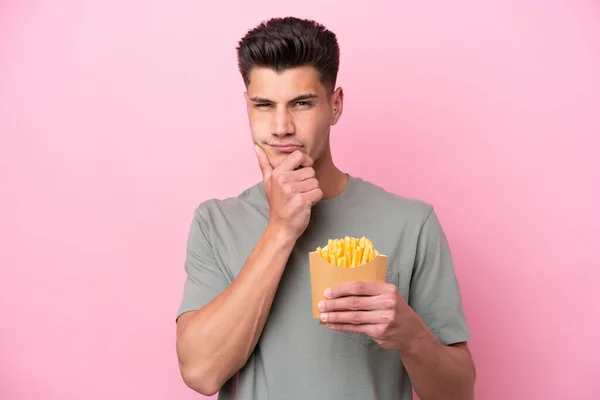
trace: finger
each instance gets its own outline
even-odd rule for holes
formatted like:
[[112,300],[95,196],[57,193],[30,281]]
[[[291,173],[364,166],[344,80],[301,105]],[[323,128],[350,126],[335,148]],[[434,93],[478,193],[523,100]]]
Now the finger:
[[349,296],[376,296],[391,290],[389,286],[394,286],[386,282],[370,281],[356,281],[352,282],[344,283],[330,288],[325,291],[325,296],[327,299],[331,299]]
[[304,167],[312,167],[314,162],[313,162],[312,158],[305,153],[303,153],[305,156],[302,162],[301,161],[301,166]]
[[310,178],[299,182],[295,182],[293,185],[293,190],[297,193],[303,193],[310,192],[311,190],[319,188],[319,184],[318,180],[314,178]]
[[365,324],[355,325],[357,324],[326,323],[325,326],[333,330],[346,332],[353,333],[365,334],[369,336],[374,339],[378,338],[377,334],[381,329],[379,325],[371,324]]
[[273,168],[264,150],[255,144],[254,149],[257,155],[259,166],[261,170],[263,177],[265,181],[269,178],[273,171]]
[[301,170],[307,167],[311,167],[313,164],[313,160],[308,155],[300,164],[300,165],[295,168],[295,171]]
[[330,300],[324,300],[319,302],[318,305],[319,310],[323,312],[340,311],[348,311],[353,310],[358,311],[362,310],[366,311],[388,309],[393,309],[393,303],[385,296],[379,295],[377,296],[350,296],[338,298]]
[[278,171],[283,172],[287,172],[294,171],[297,167],[301,166],[301,165],[305,167],[312,166],[312,159],[306,154],[298,150],[297,150],[285,157],[284,159],[277,168]]
[[286,173],[286,175],[290,175],[291,181],[301,181],[313,178],[315,177],[315,171],[312,167],[308,166],[298,170],[297,170],[293,172]]
[[298,170],[281,173],[283,174],[280,177],[280,183],[292,183],[301,181],[315,177],[315,170],[311,167],[305,167]]
[[320,316],[321,321],[329,323],[361,325],[362,324],[386,324],[392,322],[394,314],[392,310],[375,310],[373,311],[342,311],[325,313],[321,313]]
[[307,200],[307,202],[311,207],[313,206],[322,199],[323,195],[323,191],[319,188],[315,188],[317,189],[310,190],[310,191],[303,194]]

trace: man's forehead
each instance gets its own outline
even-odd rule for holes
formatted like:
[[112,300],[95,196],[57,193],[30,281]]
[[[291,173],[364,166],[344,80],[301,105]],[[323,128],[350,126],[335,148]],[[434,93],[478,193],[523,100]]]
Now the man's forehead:
[[255,68],[251,71],[248,88],[248,93],[249,97],[256,97],[271,98],[275,101],[285,101],[300,95],[310,93],[320,95],[324,92],[324,88],[320,80],[318,71],[312,67],[300,67],[288,69],[278,72],[273,69],[260,67],[262,68]]

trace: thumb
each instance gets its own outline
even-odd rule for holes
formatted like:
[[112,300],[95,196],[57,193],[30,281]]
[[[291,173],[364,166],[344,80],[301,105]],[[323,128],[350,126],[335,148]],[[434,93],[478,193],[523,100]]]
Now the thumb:
[[273,169],[267,156],[260,146],[256,145],[255,144],[254,149],[257,155],[258,161],[264,180],[268,180],[270,176],[273,170]]

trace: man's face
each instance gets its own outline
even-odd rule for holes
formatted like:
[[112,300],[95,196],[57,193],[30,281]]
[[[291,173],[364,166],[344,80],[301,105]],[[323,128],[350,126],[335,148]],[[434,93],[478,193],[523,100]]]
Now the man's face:
[[296,150],[300,150],[312,157],[315,162],[328,150],[330,126],[336,123],[341,113],[341,89],[331,94],[320,81],[318,71],[312,67],[300,67],[287,70],[279,74],[274,70],[266,68],[254,68],[250,75],[250,83],[245,95],[248,106],[249,123],[253,139],[266,153],[274,168],[290,153]]

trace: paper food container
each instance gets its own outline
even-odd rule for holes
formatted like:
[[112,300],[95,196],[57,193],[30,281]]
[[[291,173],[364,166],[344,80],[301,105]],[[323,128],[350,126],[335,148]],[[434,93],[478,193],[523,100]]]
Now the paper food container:
[[[320,320],[320,311],[317,306],[318,302],[325,299],[324,292],[326,289],[344,283],[356,281],[376,281],[385,282],[386,278],[388,263],[388,255],[377,254],[371,261],[356,267],[345,267],[337,266],[328,261],[317,250],[309,253],[310,276],[311,284],[312,298],[313,318]],[[327,249],[326,245],[323,249]]]

